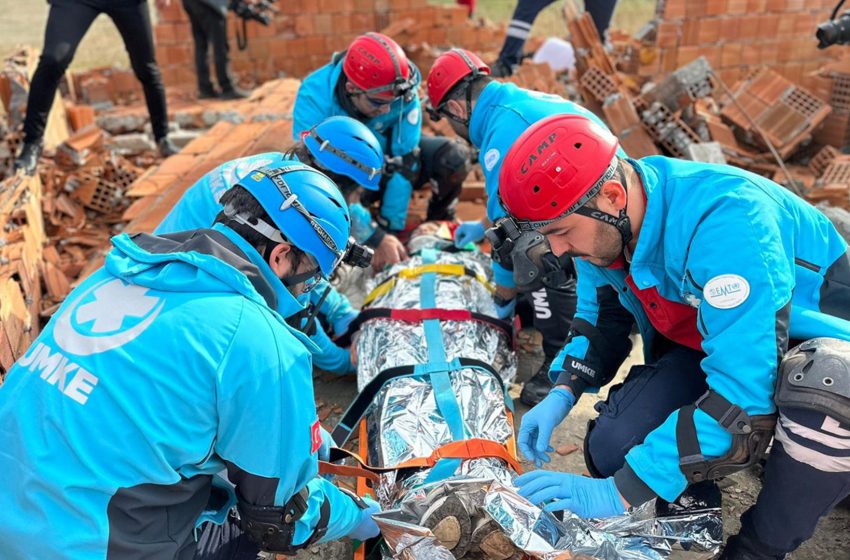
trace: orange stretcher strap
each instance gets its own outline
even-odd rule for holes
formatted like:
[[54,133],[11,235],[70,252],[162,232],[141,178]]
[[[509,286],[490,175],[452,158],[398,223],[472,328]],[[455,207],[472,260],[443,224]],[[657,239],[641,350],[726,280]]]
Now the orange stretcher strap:
[[476,438],[461,441],[451,442],[438,448],[432,452],[430,456],[411,459],[393,467],[378,467],[370,465],[354,452],[339,448],[331,448],[331,461],[338,461],[342,459],[353,459],[357,466],[339,465],[332,462],[319,461],[319,473],[362,478],[373,481],[377,480],[380,474],[388,472],[411,468],[431,468],[441,459],[446,458],[466,459],[489,458],[503,459],[517,474],[522,472],[521,466],[507,445],[501,444],[491,440]]
[[476,438],[452,442],[442,446],[433,451],[429,457],[415,458],[404,462],[396,466],[396,470],[407,468],[422,468],[433,467],[440,459],[447,458],[472,459],[481,458],[495,458],[503,460],[517,473],[523,472],[517,459],[510,452],[506,446],[492,440]]

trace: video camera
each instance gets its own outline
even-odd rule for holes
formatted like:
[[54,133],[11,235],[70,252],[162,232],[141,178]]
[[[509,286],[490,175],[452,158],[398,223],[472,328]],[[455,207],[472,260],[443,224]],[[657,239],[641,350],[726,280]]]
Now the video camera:
[[275,0],[259,0],[255,2],[249,2],[246,0],[232,0],[228,8],[238,17],[246,21],[254,20],[265,26],[270,24],[272,20],[272,15],[277,11],[273,4]]
[[816,32],[816,37],[819,41],[818,48],[823,49],[835,44],[850,44],[850,10],[846,10],[836,20],[836,17],[845,0],[840,0],[833,11],[830,20],[819,25]]

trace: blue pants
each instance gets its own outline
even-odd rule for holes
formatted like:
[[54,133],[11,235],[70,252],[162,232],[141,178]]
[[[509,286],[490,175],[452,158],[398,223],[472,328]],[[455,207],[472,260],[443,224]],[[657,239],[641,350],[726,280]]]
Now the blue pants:
[[[507,31],[505,42],[499,56],[499,60],[506,65],[511,66],[518,64],[522,55],[522,50],[531,30],[532,25],[540,12],[556,0],[518,0],[517,4]],[[590,14],[603,41],[614,11],[617,0],[585,0],[585,7]]]
[[[598,418],[590,422],[584,448],[588,470],[595,477],[609,477],[624,465],[626,453],[634,446],[639,444],[674,411],[684,405],[692,403],[707,390],[706,379],[699,363],[705,354],[675,344],[653,364],[634,366],[623,384],[612,388],[606,402],[597,404]],[[754,560],[781,560],[813,534],[819,519],[850,493],[850,472],[828,472],[803,463],[790,456],[782,442],[776,439],[768,460],[762,489],[754,506],[743,515],[740,534],[730,538],[724,558]],[[825,415],[809,411],[780,409],[781,419],[823,434]],[[816,442],[799,437],[787,430],[791,439],[788,445],[803,449],[812,449],[826,455],[842,456],[850,452],[826,448]]]

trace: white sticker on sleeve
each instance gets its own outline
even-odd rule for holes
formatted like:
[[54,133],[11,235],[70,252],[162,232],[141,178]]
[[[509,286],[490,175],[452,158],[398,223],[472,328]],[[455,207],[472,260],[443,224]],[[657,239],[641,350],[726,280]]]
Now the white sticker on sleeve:
[[750,286],[746,279],[738,275],[732,274],[723,274],[715,277],[708,281],[704,287],[703,294],[706,302],[712,306],[719,309],[729,309],[737,307],[747,299],[750,293]]
[[498,161],[500,157],[500,153],[498,149],[492,148],[485,153],[484,160],[484,166],[487,171],[491,171],[494,167]]
[[420,110],[417,108],[413,108],[407,115],[407,121],[412,125],[418,124],[420,116]]

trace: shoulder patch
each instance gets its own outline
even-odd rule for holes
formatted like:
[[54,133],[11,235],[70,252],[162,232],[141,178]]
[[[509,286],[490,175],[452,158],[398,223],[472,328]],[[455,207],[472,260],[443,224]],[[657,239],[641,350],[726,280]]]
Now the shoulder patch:
[[729,309],[734,308],[746,301],[750,293],[750,287],[748,281],[740,275],[732,274],[725,274],[716,276],[708,281],[704,287],[703,294],[706,302],[713,307],[720,309]]
[[407,120],[409,124],[414,125],[419,123],[420,116],[420,112],[419,108],[415,108],[407,113]]
[[492,148],[486,152],[483,160],[484,166],[487,171],[491,171],[494,167],[500,158],[500,154],[499,150],[495,148]]

